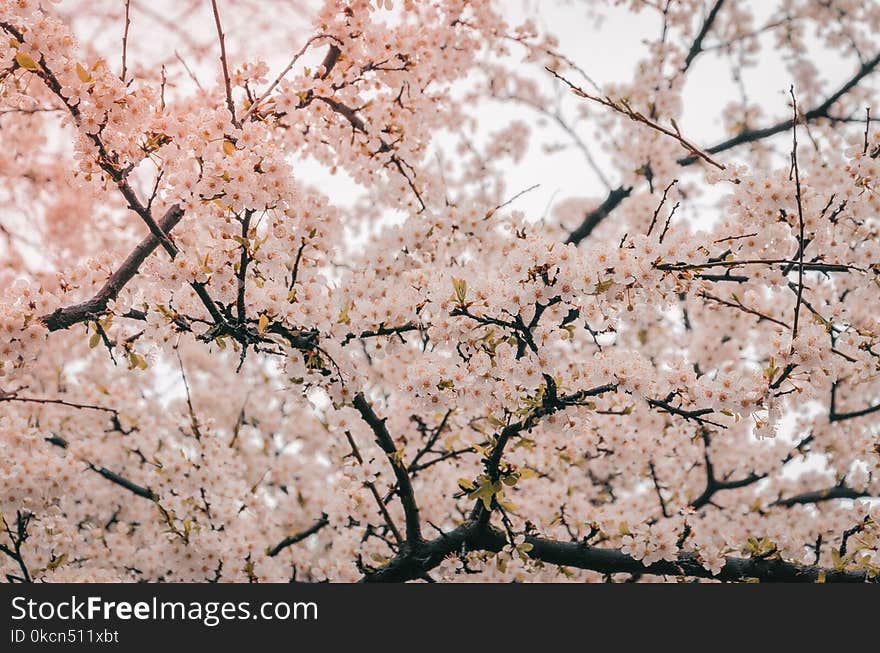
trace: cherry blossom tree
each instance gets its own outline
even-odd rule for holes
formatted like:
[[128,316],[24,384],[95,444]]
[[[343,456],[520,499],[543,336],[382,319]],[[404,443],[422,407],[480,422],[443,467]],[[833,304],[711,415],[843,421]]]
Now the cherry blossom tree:
[[[0,554],[0,570],[9,581],[754,581],[865,582],[880,575],[880,229],[880,134],[874,123],[880,6],[877,2],[781,0],[762,14],[745,2],[678,0],[562,3],[574,21],[626,10],[656,26],[629,78],[598,85],[591,75],[609,53],[576,62],[539,20],[512,21],[514,2],[479,0],[325,0],[320,3],[196,0],[182,2],[0,0]],[[518,210],[525,191],[509,183],[511,170],[530,168],[536,148],[552,157],[565,146],[602,191],[559,198],[545,215]],[[705,65],[734,76],[741,94],[714,112],[721,137],[701,143],[683,120],[688,79]],[[747,73],[770,54],[782,58],[791,81],[776,79],[778,104],[754,102]],[[826,57],[836,57],[848,77],[824,74]],[[490,106],[514,109],[509,122]]]

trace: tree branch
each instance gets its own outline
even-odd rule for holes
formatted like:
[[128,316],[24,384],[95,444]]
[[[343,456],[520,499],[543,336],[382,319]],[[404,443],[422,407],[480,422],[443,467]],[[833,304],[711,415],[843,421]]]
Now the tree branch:
[[[880,53],[873,58],[860,66],[855,75],[846,82],[836,91],[829,96],[825,101],[803,114],[803,121],[809,123],[821,118],[830,118],[829,111],[832,106],[847,93],[859,84],[861,80],[873,72],[880,62]],[[787,119],[770,126],[756,129],[746,130],[735,136],[705,149],[708,153],[714,154],[720,153],[746,143],[758,141],[786,131],[792,128],[794,124],[793,119]],[[690,155],[677,160],[680,166],[688,166],[697,162],[698,156]]]
[[[282,72],[278,75],[260,97],[256,99],[242,116],[240,122],[244,123],[247,119],[257,108],[259,104],[266,100],[271,93],[298,61],[311,45],[312,43],[321,38],[327,38],[339,41],[331,35],[319,34],[311,37],[298,52],[294,55],[292,59]],[[337,62],[340,54],[340,51],[336,44],[331,44],[321,65],[323,71],[320,78],[326,77]]]
[[271,557],[275,557],[283,550],[288,547],[306,539],[316,533],[329,524],[328,516],[325,512],[312,526],[300,532],[285,538],[275,546],[267,550],[267,555]]
[[797,337],[799,322],[799,317],[803,294],[804,284],[804,250],[806,245],[805,240],[805,225],[802,198],[802,192],[797,151],[798,145],[797,134],[798,107],[793,85],[790,89],[793,113],[792,124],[792,139],[791,166],[795,184],[798,221],[798,282],[792,328],[792,348]]
[[589,236],[598,225],[604,219],[625,199],[632,193],[632,187],[620,186],[611,190],[604,201],[597,207],[586,215],[582,223],[570,233],[565,243],[573,243],[576,245]]
[[[98,150],[98,165],[116,185],[132,211],[139,215],[153,235],[157,237],[172,259],[176,256],[178,249],[157,223],[148,207],[143,204],[127,180],[127,176],[134,164],[124,168],[119,165],[116,154],[108,152],[98,134],[86,132],[86,136]],[[41,55],[38,67],[30,71],[44,82],[47,87],[64,104],[78,125],[81,113],[78,105],[71,104],[63,91],[62,86],[55,75],[46,65],[45,58]],[[11,24],[0,21],[0,27],[21,43],[25,43],[23,34]]]
[[413,547],[422,541],[419,511],[411,481],[404,463],[399,459],[397,448],[385,425],[385,420],[378,417],[362,394],[358,392],[353,401],[353,405],[361,415],[362,419],[370,426],[380,447],[386,454],[393,469],[399,489],[398,491],[404,511],[406,524],[406,543]]
[[[840,99],[859,84],[865,77],[871,74],[880,63],[880,53],[872,59],[861,65],[853,77],[848,80],[824,101],[803,115],[804,122],[809,123],[821,118],[833,119],[829,112],[832,106]],[[766,127],[747,130],[705,149],[707,154],[718,154],[743,144],[759,141],[791,129],[794,123],[791,118]],[[569,237],[566,242],[579,243],[629,195],[632,189],[628,189],[622,197],[615,196],[624,189],[618,188],[611,191],[608,197],[599,208],[588,214],[584,221]],[[690,154],[677,160],[678,164],[684,167],[690,166],[701,159],[697,154]]]
[[694,41],[693,42],[686,57],[685,62],[682,68],[682,72],[686,72],[689,68],[694,60],[703,50],[702,45],[705,38],[712,27],[725,0],[717,0],[710,11]]
[[[158,497],[151,489],[141,486],[126,478],[102,466],[98,466],[87,460],[82,460],[90,470],[98,474],[107,480],[121,487],[138,496],[158,503]],[[58,435],[54,434],[44,439],[49,443],[63,449],[67,449],[68,443],[66,439]]]
[[[50,332],[68,328],[75,324],[94,319],[105,312],[108,303],[116,298],[122,289],[138,272],[141,265],[146,259],[160,244],[160,239],[151,233],[142,240],[132,251],[120,267],[111,276],[94,297],[82,303],[58,309],[52,313],[39,318]],[[174,205],[167,211],[158,224],[163,233],[167,234],[179,223],[183,216],[183,212],[178,205]]]
[[[816,582],[823,578],[825,583],[862,583],[870,580],[865,571],[841,570],[802,565],[777,558],[748,558],[726,557],[723,567],[717,573],[704,567],[698,555],[692,552],[681,553],[672,561],[662,560],[648,565],[616,549],[594,547],[578,542],[565,542],[527,535],[524,541],[533,547],[526,553],[530,558],[554,565],[584,569],[607,574],[621,573],[703,578],[725,581],[741,581],[752,579],[768,582]],[[403,582],[421,577],[439,564],[446,556],[463,550],[499,552],[508,544],[506,534],[492,527],[469,519],[458,527],[426,543],[416,551],[398,554],[388,565],[364,575],[361,582]]]
[[232,95],[231,82],[229,73],[228,62],[225,44],[225,36],[223,31],[218,9],[217,0],[211,0],[213,13],[220,47],[220,59],[224,82],[227,107],[230,113],[232,124],[240,128],[240,124],[236,118],[234,103]]
[[789,507],[796,505],[801,505],[814,504],[837,499],[856,499],[869,496],[867,492],[858,491],[846,486],[836,486],[829,488],[807,492],[786,498],[781,498],[773,502],[771,505]]
[[847,420],[864,416],[880,411],[880,403],[860,410],[849,412],[832,412],[829,421],[834,422]]

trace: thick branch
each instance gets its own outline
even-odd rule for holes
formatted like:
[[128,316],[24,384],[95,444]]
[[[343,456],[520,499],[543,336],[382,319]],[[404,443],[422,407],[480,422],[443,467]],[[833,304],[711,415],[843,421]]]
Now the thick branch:
[[405,465],[399,459],[397,455],[397,448],[385,424],[385,420],[378,417],[361,392],[354,397],[353,405],[359,412],[362,418],[371,428],[381,449],[386,453],[393,468],[399,490],[399,494],[404,511],[406,522],[406,537],[408,545],[413,546],[422,541],[419,511],[411,481]]
[[[556,565],[590,570],[606,574],[621,573],[703,578],[725,581],[741,581],[754,578],[766,582],[816,582],[822,578],[828,583],[850,582],[857,583],[868,581],[867,572],[829,569],[816,566],[806,566],[780,559],[727,557],[721,570],[716,573],[704,567],[696,554],[691,552],[682,553],[673,561],[661,561],[648,565],[616,549],[594,547],[578,542],[563,542],[528,535],[524,540],[533,547],[526,553],[533,559]],[[366,575],[362,582],[402,582],[421,577],[439,564],[448,555],[464,550],[499,552],[508,544],[505,534],[490,526],[469,520],[457,528],[426,543],[416,551],[400,554],[387,565]]]
[[596,208],[587,214],[582,222],[568,237],[565,242],[572,243],[576,245],[589,236],[592,231],[626,198],[631,194],[633,188],[620,186],[611,190],[605,200]]
[[661,561],[648,565],[617,550],[585,546],[580,543],[562,542],[527,536],[526,541],[534,546],[528,556],[553,564],[590,570],[605,573],[622,573],[695,577],[727,581],[739,581],[754,578],[764,582],[802,582],[815,583],[824,574],[825,582],[844,582],[859,583],[868,581],[866,572],[826,569],[816,566],[805,566],[780,559],[727,557],[721,570],[717,574],[703,567],[695,553],[682,553],[673,561]]
[[156,501],[157,497],[150,489],[139,485],[104,467],[98,467],[88,462],[90,469],[104,478],[138,496],[152,501]]
[[835,422],[862,417],[871,414],[880,410],[880,403],[857,411],[845,412],[837,412],[832,410],[829,416],[829,422]]
[[789,507],[796,505],[814,504],[837,499],[856,499],[868,496],[868,493],[855,490],[846,486],[835,486],[830,488],[802,493],[791,497],[778,499],[770,505]]
[[712,27],[725,0],[717,0],[710,11],[700,30],[692,44],[686,57],[685,63],[682,68],[682,72],[686,72],[689,68],[695,59],[703,50],[702,44],[705,38]]
[[[120,267],[107,281],[94,297],[82,303],[58,309],[50,314],[42,316],[41,320],[50,331],[65,329],[75,324],[93,319],[105,312],[108,302],[115,299],[124,286],[137,274],[140,267],[146,259],[160,244],[160,239],[151,233],[142,240],[132,251]],[[183,212],[178,205],[173,205],[158,222],[163,233],[167,234],[179,223],[183,216]]]

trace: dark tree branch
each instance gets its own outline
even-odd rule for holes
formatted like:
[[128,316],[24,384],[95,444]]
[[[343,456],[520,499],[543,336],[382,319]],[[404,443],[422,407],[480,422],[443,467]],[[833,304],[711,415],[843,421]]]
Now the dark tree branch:
[[866,492],[858,491],[843,485],[819,490],[807,492],[790,497],[777,499],[770,505],[789,507],[796,505],[801,505],[814,504],[837,499],[856,499],[870,495]]
[[[126,478],[102,466],[98,466],[87,460],[83,460],[89,469],[111,482],[121,487],[138,496],[154,502],[158,502],[158,496],[150,489],[137,484]],[[68,444],[66,439],[56,434],[50,436],[44,439],[53,445],[67,450]]]
[[267,550],[267,555],[271,557],[277,556],[283,550],[288,547],[306,539],[319,531],[329,524],[328,516],[322,513],[322,516],[310,527],[300,532],[285,538],[275,546]]
[[798,109],[796,96],[793,85],[790,89],[793,113],[792,124],[792,139],[791,166],[795,184],[798,221],[798,281],[792,328],[792,344],[796,338],[798,332],[800,308],[802,301],[804,285],[803,279],[804,273],[804,250],[806,246],[805,235],[805,225],[802,198],[802,192],[797,151],[798,146],[797,133]]
[[[404,544],[404,540],[387,509],[385,502],[380,495],[374,482],[368,480],[363,484],[369,489],[386,524],[388,530],[393,536],[398,545]],[[345,434],[350,446],[352,450],[352,454],[359,464],[363,465],[364,461],[358,447],[348,430]]]
[[682,72],[686,72],[689,68],[695,59],[703,50],[702,44],[713,25],[719,12],[723,5],[725,0],[717,0],[705,20],[700,30],[692,44],[686,57],[685,62],[682,68]]
[[[743,478],[731,481],[716,478],[714,467],[709,455],[709,447],[712,441],[709,435],[705,430],[700,433],[704,444],[704,456],[706,475],[706,485],[704,491],[690,504],[695,510],[711,503],[716,492],[750,486],[767,477],[768,473],[759,474],[751,472]],[[793,460],[797,452],[803,453],[805,447],[815,439],[813,434],[809,434],[800,441],[781,461],[782,466]]]
[[0,402],[8,401],[13,402],[32,403],[44,405],[57,405],[69,407],[77,409],[101,411],[109,413],[113,415],[118,415],[118,411],[112,408],[96,405],[78,403],[60,399],[48,398],[19,396],[16,392],[6,392],[0,391]]
[[[269,86],[260,97],[253,101],[251,105],[242,116],[239,122],[244,123],[255,111],[262,102],[267,99],[275,88],[292,68],[295,64],[314,42],[323,38],[328,38],[333,40],[339,42],[337,38],[330,35],[318,34],[310,38],[299,51],[295,54],[290,62]],[[338,61],[341,54],[339,47],[335,44],[331,44],[326,53],[319,70],[314,76],[317,79],[326,79]]]
[[248,236],[250,229],[250,224],[253,212],[246,209],[244,217],[241,221],[241,248],[239,264],[237,275],[237,286],[236,309],[239,322],[245,322],[246,318],[246,308],[245,304],[247,273],[247,269],[251,260],[248,243]]
[[158,501],[158,496],[148,488],[141,486],[118,474],[104,467],[99,467],[91,463],[87,463],[90,469],[104,478],[138,496],[153,501]]
[[599,96],[590,94],[568,80],[550,67],[545,66],[545,70],[568,86],[575,95],[602,105],[622,115],[635,122],[646,126],[676,141],[690,154],[721,170],[725,169],[724,165],[716,161],[698,146],[683,135],[674,120],[671,121],[672,128],[667,127],[656,120],[652,115],[648,116],[633,108],[625,98],[614,99],[609,96]]
[[668,512],[665,500],[656,474],[656,470],[653,462],[649,462],[649,469],[655,490],[657,496],[661,507],[661,511],[664,518],[669,518],[670,514]]
[[[108,302],[115,299],[128,282],[138,273],[140,267],[146,259],[160,244],[161,240],[151,233],[144,238],[132,251],[123,263],[111,276],[94,297],[82,303],[62,308],[40,318],[49,331],[54,331],[67,328],[81,322],[93,320],[103,314],[106,310]],[[183,212],[177,204],[169,208],[158,224],[163,233],[167,234],[179,223],[183,216]]]
[[131,0],[125,0],[124,29],[122,41],[122,58],[121,73],[120,77],[123,83],[126,81],[127,73],[127,49],[130,24],[130,8]]
[[[829,569],[818,566],[806,566],[776,558],[766,557],[741,558],[727,557],[721,570],[716,573],[704,567],[697,554],[689,552],[679,554],[674,561],[661,561],[648,565],[616,549],[594,547],[578,542],[561,542],[527,534],[525,541],[533,547],[526,553],[530,558],[552,564],[589,570],[607,574],[621,573],[703,578],[725,581],[740,581],[752,579],[769,582],[816,582],[824,577],[826,583],[862,583],[870,580],[865,571],[856,571]],[[362,578],[362,582],[403,582],[418,578],[438,565],[446,556],[463,551],[501,551],[508,543],[506,534],[490,526],[471,519],[456,528],[425,543],[416,550],[399,554],[386,566],[369,572]]]
[[22,546],[29,536],[27,529],[30,521],[33,517],[31,513],[18,510],[16,513],[16,520],[14,531],[7,522],[4,515],[0,514],[0,520],[12,546],[0,543],[0,552],[2,552],[18,564],[21,576],[17,577],[7,573],[7,577],[10,582],[17,580],[23,583],[31,583],[33,581],[21,551]]
[[831,391],[829,413],[829,421],[833,423],[861,417],[880,411],[880,403],[868,407],[860,410],[845,412],[837,412],[837,392],[838,382],[834,382],[831,387]]
[[[439,437],[443,431],[453,411],[452,409],[448,409],[438,425],[432,431],[423,447],[418,451],[408,465],[408,469],[411,473],[415,470],[424,469],[424,466],[419,466],[419,462],[422,457],[428,453],[431,452]],[[426,430],[424,423],[415,416],[412,418],[420,423],[419,429],[424,434]]]
[[830,421],[834,422],[847,420],[865,416],[871,414],[880,410],[880,403],[857,411],[847,412],[832,412],[830,416]]
[[704,446],[704,455],[706,479],[706,485],[703,491],[695,500],[690,503],[691,507],[697,510],[710,503],[712,498],[718,491],[730,489],[736,489],[750,485],[765,477],[766,474],[760,475],[752,473],[742,479],[734,481],[725,481],[717,479],[715,473],[713,464],[709,455],[709,449],[711,442],[708,432],[705,429],[700,432]]
[[[810,123],[822,118],[833,119],[829,112],[835,103],[859,84],[862,80],[873,72],[880,62],[880,53],[872,59],[861,65],[853,77],[848,80],[820,104],[803,114],[804,123]],[[765,139],[786,131],[792,128],[794,123],[791,118],[766,127],[746,130],[732,137],[705,149],[707,154],[716,154],[724,152],[740,145]],[[566,242],[579,243],[631,193],[632,189],[627,189],[621,197],[616,196],[625,190],[621,187],[611,191],[608,197],[599,208],[587,215],[583,223],[571,233]],[[692,165],[701,159],[697,154],[690,154],[679,159],[678,164],[684,167]],[[717,1],[716,7],[722,3]]]
[[387,327],[381,324],[377,329],[363,331],[358,334],[352,333],[348,333],[343,339],[341,344],[344,346],[352,340],[383,336],[400,334],[413,331],[419,331],[422,327],[418,324],[410,322],[408,323],[394,327]]
[[[845,83],[820,104],[803,114],[803,121],[809,123],[822,118],[831,118],[829,111],[834,104],[855,87],[867,76],[871,74],[880,63],[880,53],[873,58],[861,65],[854,76]],[[770,126],[756,129],[746,130],[735,136],[706,149],[707,153],[714,154],[723,152],[743,144],[758,141],[786,131],[792,128],[794,124],[793,119],[787,119]],[[700,160],[694,155],[690,155],[677,160],[680,166],[689,166]]]
[[[704,263],[662,263],[655,265],[656,269],[664,271],[691,271],[707,269],[718,267],[730,269],[748,265],[799,265],[799,261],[786,259],[749,259],[745,260],[724,260],[708,261]],[[848,272],[855,271],[864,272],[862,268],[847,264],[841,264],[817,262],[803,262],[804,270],[823,272]]]
[[788,329],[790,328],[788,324],[782,321],[760,312],[743,304],[740,300],[730,301],[715,296],[704,291],[700,293],[700,297],[718,304],[739,310],[746,313],[754,316],[758,318],[758,322],[767,321],[774,323]]
[[868,581],[867,572],[824,569],[818,566],[806,566],[780,559],[726,557],[723,568],[717,573],[705,568],[696,554],[682,553],[673,561],[661,561],[648,565],[617,550],[584,546],[580,543],[562,542],[527,536],[526,541],[534,546],[528,556],[548,563],[591,570],[609,574],[618,573],[683,576],[730,581],[741,581],[753,578],[767,582],[802,582],[815,583],[823,573],[826,582],[840,582],[861,583]]
[[690,410],[678,406],[674,406],[666,400],[662,400],[647,398],[646,401],[651,408],[658,408],[664,412],[682,417],[686,420],[693,420],[700,424],[708,424],[719,428],[726,429],[724,425],[707,419],[703,416],[712,414],[715,412],[713,408],[694,409]]
[[370,426],[380,447],[385,453],[391,464],[397,481],[398,491],[404,511],[406,524],[406,541],[409,546],[415,546],[422,541],[419,511],[411,481],[405,465],[399,458],[397,448],[385,424],[385,420],[378,417],[362,394],[358,392],[353,401],[353,405],[358,411],[365,422]]
[[[505,447],[511,438],[523,431],[527,431],[533,427],[544,417],[569,407],[579,405],[587,398],[618,390],[616,384],[607,384],[586,390],[582,390],[568,395],[558,396],[555,382],[550,376],[545,374],[546,390],[542,404],[523,419],[505,426],[498,434],[491,453],[483,462],[487,473],[492,482],[496,482],[500,477],[500,467]],[[491,510],[486,510],[481,500],[477,500],[471,512],[471,518],[484,525],[488,523],[491,514]]]
[[596,208],[587,214],[581,224],[571,232],[565,242],[572,243],[576,245],[589,236],[598,225],[603,220],[625,199],[632,193],[632,187],[625,187],[621,186],[611,190],[605,200]]

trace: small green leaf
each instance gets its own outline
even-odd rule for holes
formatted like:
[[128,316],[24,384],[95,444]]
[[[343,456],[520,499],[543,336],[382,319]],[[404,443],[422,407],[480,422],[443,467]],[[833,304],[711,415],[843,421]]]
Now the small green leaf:
[[493,500],[502,490],[502,484],[498,481],[492,482],[487,475],[483,474],[478,477],[477,481],[476,488],[469,493],[470,500],[481,500],[486,510],[491,510],[491,505]]
[[467,288],[467,284],[466,280],[452,277],[452,282],[456,297],[460,305],[464,305],[466,301]]

